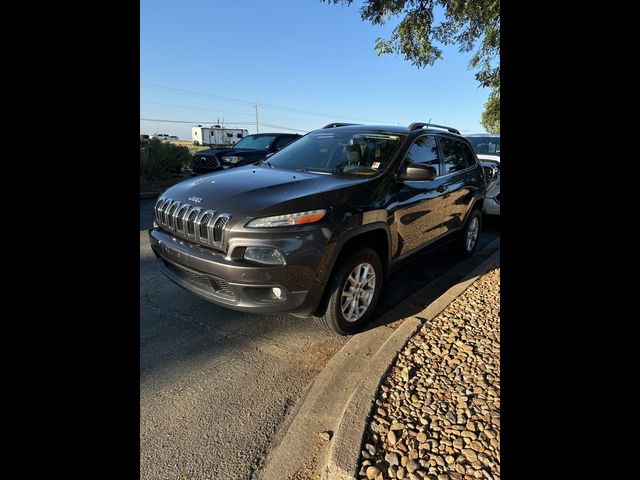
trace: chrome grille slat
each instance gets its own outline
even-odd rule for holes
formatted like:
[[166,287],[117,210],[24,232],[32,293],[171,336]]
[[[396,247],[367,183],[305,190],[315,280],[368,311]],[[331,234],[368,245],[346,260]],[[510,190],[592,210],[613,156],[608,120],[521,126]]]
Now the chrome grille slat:
[[163,225],[168,227],[168,211],[171,206],[173,202],[171,199],[167,199],[167,200],[163,206],[162,211],[162,223]]
[[215,213],[214,211],[206,211],[201,220],[199,229],[200,239],[208,243],[211,236],[208,229],[209,224],[214,217]]
[[195,227],[194,223],[201,210],[199,207],[194,207],[188,211],[187,218],[187,237],[195,237]]
[[160,209],[162,205],[165,201],[166,200],[164,197],[160,197],[156,202],[154,208],[154,214],[156,221],[157,224],[161,224],[161,216]]
[[170,230],[174,230],[175,228],[174,220],[175,220],[174,214],[180,204],[180,202],[174,201],[167,210],[167,225]]
[[163,198],[159,206],[158,207],[158,220],[157,220],[159,224],[164,225],[166,221],[165,219],[165,215],[164,210],[167,205],[170,201],[169,199]]
[[184,225],[186,213],[188,212],[190,205],[183,204],[176,212],[176,219],[175,223],[176,225],[176,229],[178,232],[185,233],[185,225]]
[[223,235],[224,229],[230,218],[230,216],[226,214],[220,214],[216,220],[213,227],[213,231],[212,244],[217,246],[221,246],[223,242]]
[[158,225],[176,235],[198,244],[224,250],[225,239],[224,232],[232,215],[224,213],[219,214],[214,210],[207,210],[167,198],[162,197],[155,204],[155,216]]

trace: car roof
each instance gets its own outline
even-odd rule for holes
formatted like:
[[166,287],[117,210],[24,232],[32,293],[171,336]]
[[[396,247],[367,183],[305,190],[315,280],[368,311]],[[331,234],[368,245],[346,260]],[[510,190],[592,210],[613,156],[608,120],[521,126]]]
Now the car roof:
[[386,125],[368,125],[355,124],[349,125],[340,126],[329,128],[321,128],[314,131],[333,131],[337,130],[341,131],[366,132],[380,132],[391,133],[406,134],[410,133],[407,127],[402,126]]
[[481,134],[470,134],[464,136],[466,137],[500,137],[500,134],[498,133],[496,134],[485,133]]
[[353,124],[327,128],[327,127],[315,130],[313,132],[328,131],[326,132],[335,131],[367,132],[376,133],[391,133],[408,135],[414,132],[440,134],[461,138],[465,138],[462,136],[440,128],[416,128],[411,130],[407,127],[394,125],[373,125]]

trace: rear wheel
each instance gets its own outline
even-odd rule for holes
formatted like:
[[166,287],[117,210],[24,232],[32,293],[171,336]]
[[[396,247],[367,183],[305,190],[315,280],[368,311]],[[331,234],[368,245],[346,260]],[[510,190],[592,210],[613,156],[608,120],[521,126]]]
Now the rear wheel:
[[474,208],[470,213],[462,232],[455,244],[455,248],[458,254],[459,254],[463,257],[469,257],[474,253],[477,248],[479,238],[481,229],[482,217],[480,209]]
[[329,286],[329,298],[324,315],[314,317],[318,324],[341,335],[348,335],[354,333],[370,320],[380,295],[383,277],[381,261],[376,251],[370,248],[363,248],[349,254],[337,268]]

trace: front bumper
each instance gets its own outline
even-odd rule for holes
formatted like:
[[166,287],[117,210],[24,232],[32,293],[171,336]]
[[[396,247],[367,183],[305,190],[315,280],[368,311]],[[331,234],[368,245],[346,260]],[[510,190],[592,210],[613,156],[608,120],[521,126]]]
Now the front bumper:
[[[322,289],[308,290],[298,290],[299,282],[292,281],[296,278],[295,268],[285,266],[249,266],[226,258],[221,254],[184,241],[158,229],[150,229],[149,233],[151,248],[158,259],[161,271],[173,282],[198,296],[218,305],[235,310],[262,313],[286,312],[302,317],[307,317],[313,314],[320,300]],[[281,299],[275,297],[272,292],[273,287],[280,289],[283,294]]]

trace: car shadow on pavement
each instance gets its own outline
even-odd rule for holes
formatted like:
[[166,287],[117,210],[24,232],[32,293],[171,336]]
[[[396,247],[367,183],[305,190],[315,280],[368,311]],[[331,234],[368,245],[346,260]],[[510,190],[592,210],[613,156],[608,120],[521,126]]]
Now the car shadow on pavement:
[[372,321],[362,331],[370,330],[383,325],[388,325],[405,318],[414,316],[423,310],[453,286],[466,280],[476,267],[482,263],[493,251],[489,252],[481,250],[468,259],[460,260],[456,258],[456,254],[445,247],[442,247],[412,260],[411,264],[401,267],[392,273],[384,288]]

